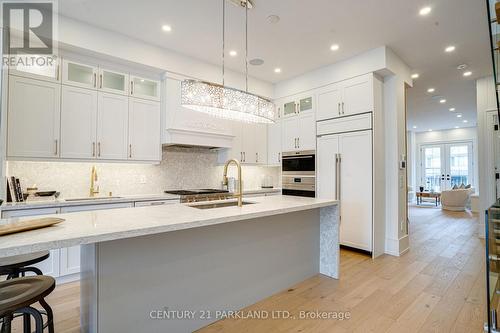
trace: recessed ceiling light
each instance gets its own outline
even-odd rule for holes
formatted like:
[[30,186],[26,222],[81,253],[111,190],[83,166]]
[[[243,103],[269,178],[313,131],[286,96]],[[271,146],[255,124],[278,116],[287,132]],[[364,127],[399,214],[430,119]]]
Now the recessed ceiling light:
[[445,52],[449,53],[455,51],[456,47],[454,46],[449,46],[445,48]]
[[441,99],[438,101],[442,104],[446,103],[446,99]]
[[420,9],[419,13],[421,16],[425,16],[429,14],[432,10],[432,8],[427,6],[428,7],[424,7]]
[[276,73],[281,73],[281,68],[275,68],[274,71]]
[[467,77],[473,74],[472,73],[471,71],[466,71],[468,72],[464,72],[463,75],[465,77]]
[[172,31],[172,27],[169,25],[162,25],[162,27],[161,27],[163,31],[167,32],[171,32]]
[[418,127],[417,126],[413,126],[413,129],[417,129]]
[[468,120],[463,120],[463,123],[468,123]]
[[268,23],[273,24],[275,24],[279,22],[280,21],[280,17],[277,15],[269,15],[267,18]]
[[249,61],[250,64],[254,66],[259,66],[264,64],[264,60],[259,58],[254,58]]
[[426,91],[429,93],[431,93],[435,92],[435,89],[434,88],[430,88]]
[[331,45],[330,49],[333,51],[335,51],[339,50],[339,46],[338,44],[335,44]]
[[455,129],[459,129],[460,127],[459,126],[455,126]]
[[419,78],[419,74],[417,73],[415,73],[411,75],[412,80],[413,79],[415,79]]
[[459,70],[463,70],[467,68],[469,66],[466,64],[461,64],[457,66],[458,71]]
[[432,129],[428,129],[429,133],[430,132],[434,131]]
[[237,51],[234,50],[230,50],[229,53],[229,55],[233,57],[237,56]]
[[462,114],[457,114],[456,117],[458,118],[462,118]]
[[453,112],[457,109],[453,108],[450,108],[449,111],[451,112]]

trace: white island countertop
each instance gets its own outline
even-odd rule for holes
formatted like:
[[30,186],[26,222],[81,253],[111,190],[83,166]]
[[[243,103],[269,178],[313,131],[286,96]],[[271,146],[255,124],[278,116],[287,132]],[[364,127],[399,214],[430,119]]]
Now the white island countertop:
[[[10,235],[0,236],[0,257],[3,257],[40,251],[135,237],[195,228],[294,212],[321,208],[336,205],[338,201],[312,198],[285,196],[269,196],[244,199],[244,201],[254,203],[239,207],[228,207],[208,209],[199,209],[190,207],[186,204],[176,204],[160,206],[79,212],[64,214],[46,215],[66,219],[62,223],[49,227]],[[0,223],[10,223],[10,219],[2,219]]]

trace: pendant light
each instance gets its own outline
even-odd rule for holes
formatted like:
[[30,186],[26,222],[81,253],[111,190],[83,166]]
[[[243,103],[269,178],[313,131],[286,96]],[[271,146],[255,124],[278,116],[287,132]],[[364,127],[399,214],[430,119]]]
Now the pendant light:
[[191,80],[183,80],[181,88],[181,102],[182,106],[190,109],[208,114],[215,117],[232,120],[256,123],[274,123],[275,117],[275,107],[272,101],[257,95],[248,92],[248,1],[245,1],[245,24],[246,46],[245,61],[246,67],[245,71],[246,87],[245,91],[225,86],[225,10],[226,0],[222,0],[223,11],[222,38],[222,85],[203,81]]

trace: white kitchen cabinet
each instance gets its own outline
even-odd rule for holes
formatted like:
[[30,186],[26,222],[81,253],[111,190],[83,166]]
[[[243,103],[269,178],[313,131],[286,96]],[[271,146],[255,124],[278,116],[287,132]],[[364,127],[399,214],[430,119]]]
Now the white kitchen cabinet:
[[297,143],[297,139],[299,135],[299,124],[296,117],[289,117],[287,118],[283,118],[282,121],[283,126],[282,131],[282,137],[283,137],[282,141],[283,151],[287,152],[294,151],[298,149]]
[[273,124],[269,124],[268,127],[268,165],[281,165],[282,143],[282,126],[281,119],[279,119]]
[[374,101],[373,74],[366,74],[368,75],[359,76],[343,82],[343,116],[354,115],[374,111]]
[[161,161],[160,129],[160,102],[144,100],[136,98],[129,98],[129,115],[128,119],[129,129],[129,159],[145,161]]
[[86,64],[70,61],[66,59],[63,59],[62,83],[68,85],[91,89],[97,89],[98,77],[98,67]]
[[278,107],[282,110],[282,114],[283,118],[295,116],[303,112],[314,111],[314,103],[312,95],[308,94],[297,95],[292,97],[292,98],[281,101]]
[[340,229],[340,244],[370,252],[373,251],[372,243],[373,237],[373,184],[372,130],[348,133],[327,135],[318,138],[317,159],[317,198],[335,199],[340,201],[340,214],[341,218]]
[[283,146],[283,151],[290,152],[290,151],[309,150],[315,150],[316,144],[316,136],[315,115],[311,112],[305,112],[293,117],[283,118],[282,122],[283,124],[282,134],[283,140],[282,144]]
[[298,124],[298,132],[297,145],[299,150],[316,150],[316,124],[315,117],[314,113],[310,112],[304,113],[306,112],[301,112],[297,118]]
[[341,115],[342,99],[342,85],[338,83],[335,83],[318,89],[317,94],[317,111],[316,116],[318,121],[338,117]]
[[137,98],[150,99],[148,100],[159,101],[160,99],[160,82],[158,81],[135,76],[130,76],[130,96],[133,96]]
[[374,111],[374,87],[373,74],[370,73],[332,84],[321,88],[316,91],[317,97],[317,120],[319,121],[334,118],[355,115]]
[[60,129],[60,106],[61,84],[9,75],[8,118],[7,153],[8,157],[20,157],[53,158],[59,157]]
[[268,159],[267,152],[268,147],[267,124],[255,124],[255,136],[253,142],[255,146],[255,163],[264,165],[268,163]]
[[129,75],[124,73],[114,71],[102,68],[99,68],[99,82],[98,87],[100,91],[119,94],[124,95],[129,95]]
[[129,98],[126,96],[102,92],[98,92],[97,132],[96,155],[98,159],[121,160],[126,160],[128,155],[128,137],[129,115]]
[[35,64],[24,64],[20,62],[14,67],[9,67],[9,74],[23,77],[30,78],[47,81],[56,82],[60,82],[61,62],[61,58],[52,58],[53,60],[51,64],[47,63],[42,66],[39,66]]
[[243,164],[267,164],[267,125],[233,121],[231,122],[232,132],[234,137],[231,149],[223,149],[218,152],[218,163],[223,164],[229,159],[235,158]]
[[62,88],[61,109],[61,158],[96,158],[96,135],[97,113],[98,106],[97,99],[97,91],[88,89],[64,85]]
[[[48,275],[54,277],[60,277],[60,249],[55,250],[51,250],[49,258],[39,263],[32,265],[35,267],[40,269],[44,275]],[[2,214],[2,218],[9,218],[24,217],[41,215],[58,214],[59,212],[59,208],[45,208],[41,209],[29,209],[25,210],[3,211]]]

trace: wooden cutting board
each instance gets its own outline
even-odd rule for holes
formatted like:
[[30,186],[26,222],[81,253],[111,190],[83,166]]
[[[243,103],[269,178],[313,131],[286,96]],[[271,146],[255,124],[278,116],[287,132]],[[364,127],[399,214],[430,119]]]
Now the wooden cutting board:
[[4,224],[0,222],[0,236],[25,231],[42,228],[54,225],[66,221],[61,218],[37,218],[39,219],[21,220],[13,220]]

